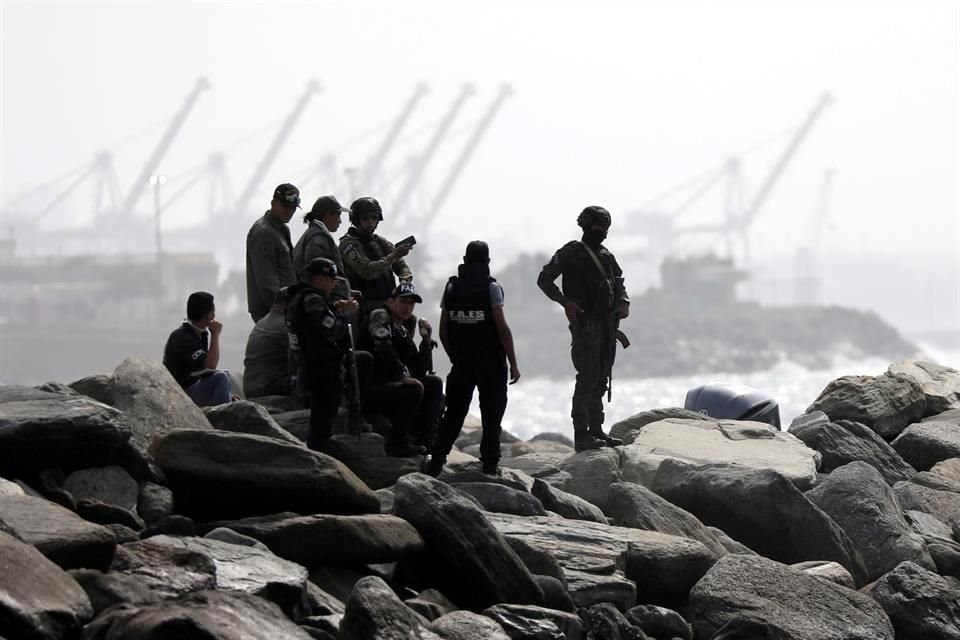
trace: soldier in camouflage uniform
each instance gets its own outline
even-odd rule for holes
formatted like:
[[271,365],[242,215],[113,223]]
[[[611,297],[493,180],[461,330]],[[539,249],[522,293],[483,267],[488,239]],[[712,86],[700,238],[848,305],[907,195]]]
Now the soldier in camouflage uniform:
[[351,287],[362,292],[361,315],[365,318],[373,310],[381,308],[396,286],[395,274],[402,282],[410,282],[414,276],[403,259],[413,247],[406,245],[395,246],[374,231],[383,219],[381,206],[375,198],[363,197],[354,201],[349,209],[351,226],[345,235],[341,237],[339,248],[344,267],[344,274],[349,280]]
[[[617,323],[629,315],[629,301],[624,285],[621,269],[612,253],[602,245],[611,224],[610,212],[600,206],[589,206],[580,213],[576,223],[584,230],[581,241],[571,241],[558,250],[543,268],[538,278],[538,285],[550,299],[563,306],[572,336],[571,357],[577,373],[571,412],[574,431],[574,443],[577,451],[619,445],[623,442],[604,433],[602,426],[604,420],[603,395],[607,390],[612,371],[617,335]],[[562,276],[562,291],[555,283],[557,276]]]

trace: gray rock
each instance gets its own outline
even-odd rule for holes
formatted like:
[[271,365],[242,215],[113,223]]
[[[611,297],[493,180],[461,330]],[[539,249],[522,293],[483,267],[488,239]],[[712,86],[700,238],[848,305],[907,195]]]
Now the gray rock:
[[539,478],[560,472],[560,466],[570,455],[566,453],[555,453],[530,453],[514,457],[506,458],[501,458],[500,464],[501,468],[510,468],[520,470],[533,477]]
[[[502,514],[488,514],[490,520],[504,536],[523,540],[531,546],[551,553],[564,569],[571,595],[578,606],[587,606],[605,601],[613,601],[624,610],[635,605],[638,598],[645,602],[668,605],[685,598],[689,589],[718,558],[697,541],[656,532],[550,517],[521,517]],[[618,572],[624,568],[626,577]]]
[[960,425],[960,408],[956,409],[952,409],[936,414],[925,417],[922,421],[927,422],[927,421],[934,422],[948,422],[954,424]]
[[206,640],[236,640],[240,638],[254,640],[310,640],[311,636],[303,629],[288,619],[276,605],[256,596],[233,592],[204,591],[185,595],[175,600],[137,606],[120,606],[105,612],[86,627],[83,640],[111,640],[118,637],[127,640],[154,640],[158,638],[202,638]]
[[510,640],[510,638],[496,621],[488,617],[467,611],[452,611],[433,621],[430,625],[430,630],[445,640]]
[[885,611],[892,622],[898,638],[928,638],[940,640],[960,640],[960,592],[944,578],[911,562],[904,562],[871,585],[870,593]]
[[479,482],[450,484],[455,488],[472,496],[482,505],[485,510],[493,512],[509,513],[517,515],[546,515],[546,511],[539,499],[527,492],[514,489],[497,483]]
[[216,566],[209,554],[195,550],[179,548],[168,545],[158,544],[148,539],[119,545],[110,570],[113,573],[128,575],[139,580],[162,599],[172,599],[188,593],[216,588]]
[[960,482],[960,458],[950,458],[936,463],[930,470],[931,473],[938,475],[955,482]]
[[654,491],[674,504],[690,512],[706,524],[716,526],[763,556],[788,563],[810,560],[833,560],[844,566],[854,577],[859,586],[865,582],[866,571],[862,560],[843,530],[828,516],[805,497],[788,479],[772,470],[747,470],[735,465],[708,465],[696,467],[667,459],[661,466],[653,487]]
[[510,445],[511,458],[523,455],[540,453],[573,455],[575,452],[573,445],[553,440],[532,440],[525,442],[518,442]]
[[112,407],[114,402],[113,397],[112,380],[112,376],[108,374],[98,374],[80,379],[67,385],[72,389],[78,393],[84,395]]
[[563,582],[555,577],[546,575],[540,575],[534,574],[534,579],[545,595],[544,606],[551,609],[570,612],[575,612],[576,608],[575,604],[570,594],[567,589],[565,578]]
[[114,536],[109,529],[86,521],[74,513],[43,499],[26,496],[0,496],[0,521],[6,525],[23,541],[34,546],[44,555],[64,569],[87,568],[106,570],[110,565],[116,545]]
[[626,640],[648,640],[648,636],[639,628],[634,626],[617,608],[608,603],[603,603],[580,609],[578,613],[588,633],[588,637],[605,638],[614,638]]
[[503,537],[479,509],[458,494],[449,486],[424,474],[411,474],[400,479],[395,486],[395,513],[414,526],[423,538],[428,549],[439,558],[445,568],[445,572],[457,577],[452,589],[443,587],[443,591],[459,602],[469,603],[470,608],[481,608],[495,603],[508,602],[524,604],[543,602],[543,594],[530,573]]
[[269,437],[293,444],[302,445],[303,441],[297,438],[280,426],[265,408],[253,402],[242,400],[202,409],[209,421],[215,428],[227,431],[257,435]]
[[203,537],[209,539],[217,540],[228,543],[237,545],[254,547],[263,551],[269,551],[268,547],[257,539],[237,532],[226,527],[218,527],[206,533]]
[[15,482],[12,482],[2,478],[0,478],[0,496],[5,495],[26,495],[26,493],[22,487]]
[[457,610],[456,605],[446,598],[442,593],[435,589],[425,589],[414,598],[411,598],[404,601],[406,605],[430,621],[434,621],[444,616]]
[[844,530],[858,551],[866,567],[868,581],[873,581],[897,566],[900,562],[910,560],[930,569],[936,568],[922,538],[915,533],[905,518],[891,488],[875,468],[863,462],[853,462],[834,471],[817,487],[806,493],[806,497],[816,505]]
[[97,524],[106,525],[118,524],[135,531],[139,531],[145,528],[145,524],[139,516],[132,512],[120,507],[90,499],[78,500],[76,507],[76,513],[86,520]]
[[505,535],[505,539],[527,568],[535,576],[540,575],[556,578],[566,589],[566,578],[562,567],[550,551],[542,548],[535,547],[524,539]]
[[357,582],[347,602],[338,637],[341,640],[367,640],[375,638],[379,640],[434,640],[440,637],[428,629],[429,622],[404,604],[382,579],[372,576],[363,578]]
[[154,446],[156,459],[168,478],[179,512],[208,519],[244,517],[284,511],[350,513],[374,513],[379,511],[379,501],[370,489],[340,462],[328,456],[270,438],[212,430],[191,430],[181,429],[169,432],[157,438]]
[[814,483],[821,455],[805,445],[793,435],[778,431],[768,424],[748,421],[706,420],[695,420],[671,418],[646,425],[637,435],[632,444],[623,447],[623,480],[651,487],[659,465],[667,458],[698,465],[727,463],[750,469],[772,469],[786,477],[801,489],[809,488]]
[[819,561],[807,561],[790,565],[791,567],[811,576],[826,580],[838,585],[852,589],[856,589],[852,575],[841,565],[835,562]]
[[353,457],[344,461],[345,465],[370,488],[375,490],[393,486],[399,478],[405,475],[421,471],[423,460],[422,456],[403,458],[382,455],[378,457]]
[[151,538],[147,544],[154,546],[162,546],[205,554],[212,559],[215,567],[215,589],[255,595],[276,603],[291,619],[297,619],[309,613],[303,610],[308,572],[303,566],[277,557],[273,553],[250,546],[238,545],[213,539],[190,537],[173,537],[161,535]]
[[0,531],[0,622],[0,633],[12,640],[22,638],[57,640],[78,635],[82,626],[92,618],[93,612],[89,599],[83,590],[71,576],[44,556],[34,547]]
[[208,526],[227,528],[260,541],[280,557],[308,566],[319,564],[348,566],[394,562],[423,552],[423,540],[415,528],[405,520],[395,516],[378,514],[347,516],[320,514],[306,516],[284,513],[232,521],[221,521]]
[[844,419],[862,423],[886,439],[891,439],[900,433],[907,425],[919,421],[926,413],[926,398],[922,387],[910,376],[889,373],[879,376],[843,376],[831,382],[820,394],[806,412],[822,411],[834,422]]
[[580,497],[595,505],[605,512],[609,495],[608,489],[611,484],[623,480],[620,465],[620,455],[614,447],[581,452],[569,457],[559,465],[560,470],[570,474],[566,479],[553,485],[564,491]]
[[148,451],[154,436],[178,429],[213,429],[200,408],[191,400],[162,364],[137,357],[125,359],[114,371],[112,381],[113,406],[122,411],[132,430],[132,442],[138,450]]
[[756,552],[732,538],[719,528],[712,526],[707,526],[708,531],[710,531],[729,553],[736,553],[750,555],[755,555]]
[[960,482],[954,480],[943,476],[926,471],[920,471],[912,477],[909,482],[922,486],[941,491],[946,491],[960,494]]
[[726,554],[727,550],[718,538],[694,516],[664,499],[652,491],[640,485],[624,482],[611,485],[610,490],[611,497],[608,503],[608,512],[614,525],[653,531],[693,539],[702,543],[718,558]]
[[149,482],[144,482],[139,488],[137,509],[139,514],[146,524],[150,525],[173,513],[174,507],[173,494],[171,490],[164,486]]
[[546,510],[556,513],[567,519],[583,520],[607,524],[607,519],[603,512],[600,508],[577,496],[561,490],[538,478],[534,482],[531,492],[541,503]]
[[690,592],[690,617],[696,638],[711,638],[727,624],[743,619],[782,635],[728,635],[729,638],[779,638],[795,640],[894,640],[893,627],[883,610],[869,596],[808,575],[767,558],[731,554],[721,558]]
[[568,445],[572,448],[574,444],[572,439],[566,435],[558,432],[551,432],[541,432],[534,435],[529,441],[531,442],[544,441],[557,442]]
[[631,444],[639,431],[648,424],[671,418],[695,420],[709,420],[710,418],[698,412],[678,407],[670,407],[668,408],[660,408],[644,411],[614,424],[609,430],[609,434],[623,440],[625,444]]
[[31,476],[50,467],[69,469],[108,465],[117,460],[131,436],[131,429],[125,417],[115,409],[81,396],[69,396],[41,391],[28,387],[0,386],[0,474],[6,477]]
[[929,469],[939,462],[952,458],[960,457],[960,426],[947,422],[925,422],[910,424],[892,443],[893,448],[909,463],[918,470],[924,471]]
[[160,597],[142,580],[138,577],[115,572],[105,573],[96,570],[82,569],[76,569],[68,572],[83,589],[87,595],[93,608],[94,615],[98,615],[103,610],[120,603],[141,604],[156,602],[160,601]]
[[193,520],[189,517],[177,514],[171,514],[155,522],[141,532],[141,538],[144,539],[157,535],[192,536],[196,535],[196,526]]
[[951,491],[942,491],[919,485],[913,482],[898,482],[894,487],[894,492],[898,502],[904,511],[910,510],[923,512],[931,515],[940,520],[955,530],[960,526],[960,495]]
[[345,610],[345,604],[338,598],[328,593],[310,579],[307,583],[307,601],[313,616],[337,614],[341,616]]
[[926,400],[926,415],[933,415],[953,409],[960,409],[960,373],[955,369],[924,360],[913,359],[894,363],[888,369],[888,373],[908,375],[918,382],[924,392]]
[[136,509],[139,489],[136,481],[122,467],[114,466],[83,469],[71,473],[64,480],[63,488],[70,492],[76,500],[90,499],[109,504],[131,511]]
[[895,449],[872,430],[862,424],[847,420],[830,421],[823,412],[818,411],[798,417],[791,425],[789,431],[811,448],[819,452],[822,457],[820,471],[826,473],[854,461],[865,462],[876,468],[890,485],[898,481],[907,480],[915,473],[915,469],[906,462]]
[[79,395],[76,391],[67,385],[57,382],[49,382],[33,387],[38,390],[64,395],[73,396]]
[[499,604],[486,609],[481,614],[496,622],[510,638],[516,639],[557,640],[586,640],[584,624],[576,614],[531,605]]
[[293,410],[278,413],[270,410],[265,407],[279,426],[285,431],[293,436],[302,442],[306,442],[309,434],[309,421],[310,409],[297,408]]
[[627,611],[625,615],[628,621],[639,628],[649,636],[656,638],[673,638],[681,640],[693,640],[692,629],[679,613],[670,609],[653,605],[639,605]]

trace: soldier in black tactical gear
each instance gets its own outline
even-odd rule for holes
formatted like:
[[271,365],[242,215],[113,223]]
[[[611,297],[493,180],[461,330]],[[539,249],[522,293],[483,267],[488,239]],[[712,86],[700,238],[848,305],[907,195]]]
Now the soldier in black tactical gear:
[[[574,431],[574,443],[577,451],[621,445],[622,441],[604,433],[602,427],[604,419],[603,396],[611,382],[616,342],[622,335],[617,328],[619,321],[629,316],[629,301],[624,285],[621,269],[612,253],[602,245],[612,221],[609,212],[601,206],[588,206],[580,214],[576,222],[584,230],[581,241],[572,241],[560,248],[543,268],[538,278],[538,285],[549,298],[563,306],[572,336],[571,357],[577,373],[571,412]],[[562,290],[555,285],[557,276],[562,276]]]
[[507,362],[509,366],[510,385],[520,379],[511,331],[503,314],[504,290],[489,273],[489,248],[485,242],[473,241],[468,244],[457,275],[449,278],[441,303],[442,312],[439,330],[440,340],[453,365],[447,379],[447,403],[432,457],[426,471],[435,477],[440,474],[446,459],[461,431],[475,388],[479,391],[482,432],[480,451],[483,473],[496,474],[500,455],[501,420],[507,406]]
[[305,282],[291,287],[292,297],[285,313],[291,348],[297,367],[297,384],[308,388],[310,393],[310,431],[307,444],[311,449],[322,450],[332,434],[332,429],[341,401],[343,390],[342,362],[346,352],[347,330],[347,316],[359,310],[355,300],[333,300],[333,290],[336,285],[337,269],[331,259],[315,258],[304,269]]
[[379,222],[383,220],[382,210],[378,201],[371,197],[363,197],[354,201],[350,208],[351,227],[341,239],[339,247],[345,274],[353,288],[359,290],[362,295],[361,313],[364,318],[373,310],[381,308],[397,284],[396,278],[403,282],[410,282],[414,276],[403,259],[412,249],[412,245],[394,245],[375,232]]

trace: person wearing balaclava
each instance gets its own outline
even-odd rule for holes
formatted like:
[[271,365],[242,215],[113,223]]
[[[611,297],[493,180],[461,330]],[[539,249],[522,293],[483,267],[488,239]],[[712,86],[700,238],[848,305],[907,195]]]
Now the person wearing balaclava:
[[[610,212],[599,206],[587,206],[576,220],[583,231],[581,240],[569,242],[559,249],[542,269],[537,282],[541,290],[552,300],[563,306],[572,337],[571,358],[577,373],[571,413],[576,451],[622,445],[622,441],[605,433],[602,428],[604,420],[603,396],[611,382],[616,343],[622,336],[618,328],[619,321],[629,316],[629,302],[621,269],[614,256],[603,244],[611,224]],[[554,282],[562,276],[562,290]]]

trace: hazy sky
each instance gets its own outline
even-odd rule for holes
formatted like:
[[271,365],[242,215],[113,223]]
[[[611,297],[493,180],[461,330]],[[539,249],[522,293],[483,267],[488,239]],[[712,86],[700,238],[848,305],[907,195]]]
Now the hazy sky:
[[[787,141],[825,90],[836,98],[811,132],[753,227],[753,243],[758,252],[786,253],[808,237],[824,169],[836,170],[824,245],[849,250],[935,248],[960,255],[959,153],[960,4],[952,2],[851,3],[711,2],[559,3],[293,2],[3,2],[0,6],[2,53],[2,156],[0,196],[5,204],[27,189],[90,161],[98,149],[112,149],[122,185],[126,190],[199,75],[212,82],[161,165],[173,190],[186,171],[205,162],[210,152],[225,151],[233,186],[241,190],[281,121],[312,77],[324,88],[309,104],[282,155],[263,181],[249,214],[237,220],[244,228],[266,205],[276,183],[301,180],[322,155],[336,152],[341,168],[361,165],[419,80],[432,88],[388,164],[393,173],[424,143],[436,122],[466,80],[478,89],[426,179],[428,196],[502,82],[515,88],[438,219],[437,227],[462,238],[481,236],[517,246],[548,250],[575,233],[575,215],[585,204],[605,204],[614,214],[615,232],[627,214],[672,187],[741,154],[748,193],[757,188]],[[180,225],[205,214],[202,191],[169,211],[167,224]],[[77,220],[90,217],[92,195],[81,193],[55,213]],[[691,223],[720,220],[720,191],[687,216]],[[20,202],[21,209],[41,209],[53,192]],[[402,233],[390,229],[390,201],[383,201],[388,236]],[[147,195],[138,204],[145,215],[152,207]],[[305,201],[321,194],[307,187]]]

